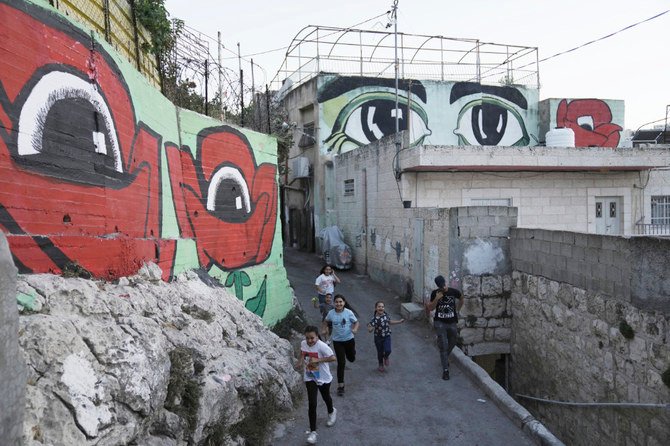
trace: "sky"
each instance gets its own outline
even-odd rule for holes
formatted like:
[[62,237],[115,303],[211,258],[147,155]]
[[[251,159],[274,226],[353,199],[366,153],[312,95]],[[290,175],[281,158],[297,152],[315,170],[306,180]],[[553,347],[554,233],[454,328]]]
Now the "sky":
[[[618,31],[670,9],[670,0],[562,0],[558,2],[543,0],[398,0],[398,32],[475,39],[496,43],[538,47],[540,60]],[[540,63],[540,100],[548,98],[584,98],[617,99],[625,101],[625,127],[634,130],[651,121],[661,120],[658,124],[664,124],[667,106],[670,102],[670,47],[669,43],[670,17],[669,13],[569,53]],[[164,0],[171,18],[183,19],[187,26],[215,39],[220,30],[225,49],[223,65],[238,70],[237,47],[239,42],[242,56],[253,60],[262,70],[255,68],[256,83],[262,85],[271,81],[282,63],[287,47],[298,32],[308,24],[346,28],[391,10],[394,0],[341,0],[329,2],[309,0],[286,0],[282,2],[266,0],[238,0],[231,2],[216,0]],[[383,30],[388,19],[383,15],[365,25],[366,29]],[[216,43],[210,46],[215,51]]]

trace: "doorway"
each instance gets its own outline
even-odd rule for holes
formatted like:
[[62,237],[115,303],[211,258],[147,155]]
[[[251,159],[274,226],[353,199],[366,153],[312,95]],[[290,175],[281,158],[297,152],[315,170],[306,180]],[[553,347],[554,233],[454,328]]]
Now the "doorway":
[[622,203],[622,197],[595,197],[595,210],[596,234],[617,235],[621,234],[623,208]]

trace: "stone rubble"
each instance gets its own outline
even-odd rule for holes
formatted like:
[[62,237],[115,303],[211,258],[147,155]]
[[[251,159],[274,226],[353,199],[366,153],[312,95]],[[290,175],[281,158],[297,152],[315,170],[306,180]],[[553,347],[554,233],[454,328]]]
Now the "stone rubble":
[[120,279],[117,284],[43,274],[18,276],[17,291],[35,298],[30,307],[21,307],[19,340],[28,368],[24,433],[25,445],[114,445],[137,444],[173,446],[197,444],[245,444],[238,427],[252,425],[263,426],[265,419],[254,419],[258,405],[270,406],[278,413],[292,411],[296,397],[302,389],[300,376],[293,368],[293,351],[289,342],[277,336],[264,326],[260,318],[245,309],[241,301],[222,288],[203,283],[195,272],[184,273],[173,283],[162,282],[160,269],[151,263],[142,268],[137,276]]

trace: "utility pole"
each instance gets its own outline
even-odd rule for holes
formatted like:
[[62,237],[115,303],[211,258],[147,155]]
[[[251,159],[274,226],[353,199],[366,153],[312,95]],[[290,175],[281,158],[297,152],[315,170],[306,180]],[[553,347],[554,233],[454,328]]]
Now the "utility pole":
[[220,103],[219,106],[220,119],[223,121],[225,118],[223,106],[223,93],[222,70],[222,53],[221,32],[219,31],[217,32],[218,48],[218,91]]
[[241,106],[240,113],[240,126],[244,127],[244,107],[243,84],[243,72],[241,62],[240,42],[237,43],[238,51],[238,60],[240,76],[240,108]]
[[397,18],[398,0],[394,0],[392,10],[391,16],[394,26],[394,49],[395,53],[394,57],[395,73],[395,110],[394,108],[395,116],[395,146],[396,150],[395,163],[394,167],[396,180],[400,178],[399,154],[401,147],[401,142],[399,132],[399,123],[400,113],[398,101],[399,75],[398,47],[397,30]]

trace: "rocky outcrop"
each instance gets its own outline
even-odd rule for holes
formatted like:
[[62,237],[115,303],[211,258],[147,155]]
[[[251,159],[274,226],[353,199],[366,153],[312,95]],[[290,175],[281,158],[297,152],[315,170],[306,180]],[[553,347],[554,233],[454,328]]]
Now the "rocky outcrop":
[[41,274],[20,276],[17,285],[19,295],[29,302],[21,311],[19,340],[29,368],[24,433],[26,445],[110,445],[131,444],[154,445],[242,444],[250,432],[262,430],[275,413],[293,410],[294,398],[301,389],[300,375],[292,368],[292,348],[289,342],[278,337],[263,325],[260,318],[246,310],[241,302],[221,287],[203,281],[193,272],[184,274],[172,283],[160,282],[161,272],[155,265],[147,265],[135,277],[121,279],[118,284]]

